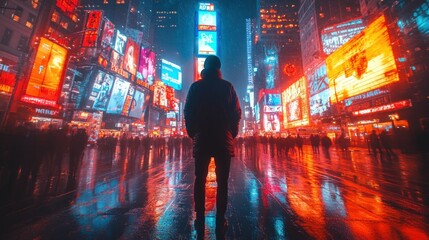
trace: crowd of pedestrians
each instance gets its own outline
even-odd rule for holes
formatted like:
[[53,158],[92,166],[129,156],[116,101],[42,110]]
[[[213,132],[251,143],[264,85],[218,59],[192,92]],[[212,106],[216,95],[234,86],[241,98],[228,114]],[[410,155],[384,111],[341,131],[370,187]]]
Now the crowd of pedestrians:
[[[53,181],[54,178],[59,178],[61,173],[61,168],[64,159],[68,170],[67,174],[71,183],[75,180],[80,163],[88,140],[88,136],[84,129],[70,129],[66,127],[61,129],[55,129],[51,127],[43,130],[37,129],[29,125],[23,125],[0,132],[0,183],[1,201],[15,194],[20,195],[26,195],[31,194],[35,186],[39,171],[43,169],[45,186],[38,190],[43,192],[55,191],[57,187],[57,181]],[[16,193],[12,193],[14,189],[20,189]]]

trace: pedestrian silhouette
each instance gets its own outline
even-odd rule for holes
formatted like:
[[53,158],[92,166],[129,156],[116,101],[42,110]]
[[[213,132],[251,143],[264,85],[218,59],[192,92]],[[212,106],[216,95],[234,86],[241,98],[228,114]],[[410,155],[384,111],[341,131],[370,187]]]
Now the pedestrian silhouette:
[[238,135],[239,123],[241,116],[241,108],[233,85],[229,82],[222,79],[220,68],[221,64],[220,59],[216,56],[212,55],[207,57],[204,63],[204,69],[201,73],[202,79],[193,83],[190,87],[186,100],[184,112],[186,127],[188,135],[193,139],[193,155],[195,159],[195,169],[194,198],[196,215],[195,228],[198,234],[204,234],[205,204],[205,187],[209,164],[212,156],[215,160],[217,188],[216,205],[217,210],[216,217],[216,235],[224,235],[227,227],[226,221],[224,216],[227,208],[228,190],[228,181],[231,159],[234,155],[233,139]]

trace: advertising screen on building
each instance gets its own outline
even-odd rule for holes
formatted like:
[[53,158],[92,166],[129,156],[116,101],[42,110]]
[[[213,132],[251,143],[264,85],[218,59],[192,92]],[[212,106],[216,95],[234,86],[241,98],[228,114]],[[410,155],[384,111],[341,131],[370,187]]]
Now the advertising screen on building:
[[280,122],[279,118],[278,113],[265,113],[263,114],[264,118],[264,131],[267,132],[279,132],[280,130]]
[[104,24],[101,41],[101,46],[104,48],[106,48],[111,49],[109,48],[113,45],[114,33],[114,24],[106,18],[104,18]]
[[90,108],[105,111],[107,106],[108,100],[109,100],[114,81],[114,77],[112,75],[104,73],[103,71],[99,70],[98,70],[97,74],[96,74],[94,83],[89,97],[86,106],[86,108]]
[[130,106],[129,115],[131,117],[138,118],[138,119],[142,118],[144,112],[146,108],[150,98],[150,95],[145,91],[141,91],[137,89],[135,92],[133,99]]
[[124,55],[125,48],[127,40],[127,37],[124,35],[118,30],[116,30],[116,36],[114,48],[115,51],[122,55]]
[[17,65],[17,63],[8,59],[0,57],[0,92],[8,93],[12,93],[13,88],[15,84],[16,78],[16,72],[15,68]]
[[124,57],[123,65],[123,69],[133,75],[136,75],[138,64],[140,47],[137,44],[137,43],[130,39],[128,39],[126,46]]
[[330,105],[330,101],[329,100],[330,97],[330,93],[329,89],[327,89],[323,91],[310,97],[310,115],[313,116],[319,116],[319,117],[323,116],[325,112],[329,109]]
[[206,58],[202,58],[200,57],[198,58],[197,59],[197,67],[198,75],[198,79],[201,79],[201,72],[204,68],[204,62]]
[[153,84],[153,80],[155,76],[155,53],[151,50],[147,48],[141,48],[139,67],[137,75],[137,77],[148,82],[150,83],[148,84]]
[[123,58],[119,53],[113,50],[112,49],[110,61],[111,65],[111,70],[118,73],[119,72],[122,70],[122,66]]
[[135,93],[135,87],[131,85],[128,90],[128,93],[125,99],[125,100],[122,111],[122,115],[127,116],[128,116],[130,108],[133,98],[133,97]]
[[20,99],[25,102],[31,102],[37,104],[52,106],[55,106],[59,96],[61,88],[60,86],[67,55],[67,50],[59,45],[45,38],[41,38],[34,62],[33,68],[32,68],[25,93],[25,95]]
[[321,31],[321,36],[323,47],[324,52],[329,55],[330,54],[343,45],[352,38],[356,35],[360,33],[365,27],[364,23],[363,23],[362,19],[355,19],[349,21],[334,25],[326,28]]
[[255,106],[254,113],[254,115],[256,123],[259,123],[260,121],[260,109],[259,104],[258,102]]
[[216,12],[212,11],[198,11],[198,30],[209,31],[216,31],[216,25],[217,21],[216,16]]
[[314,69],[315,70],[306,75],[308,80],[309,86],[309,92],[310,96],[320,92],[329,88],[329,83],[327,75],[326,64],[324,63]]
[[170,86],[177,90],[181,90],[182,86],[182,76],[181,67],[178,65],[168,61],[164,59],[162,59],[161,74],[161,80],[168,86]]
[[198,31],[198,54],[201,55],[216,55],[217,53],[217,32],[205,31]]
[[265,95],[265,105],[272,106],[281,106],[281,94],[272,94],[270,93]]
[[98,10],[96,11],[92,10],[87,12],[87,21],[85,26],[85,30],[83,38],[82,47],[96,47],[97,45],[97,41],[99,30],[102,20],[102,16],[103,12]]
[[130,83],[120,78],[116,77],[112,92],[109,103],[108,104],[107,111],[105,112],[109,113],[116,114],[121,114],[127,93],[130,86]]
[[333,53],[326,59],[330,91],[337,94],[332,94],[331,99],[331,103],[336,103],[337,99],[341,101],[347,98],[399,81],[399,77],[386,24],[385,17],[381,16],[373,22],[363,31]]
[[214,4],[212,3],[199,3],[199,10],[208,11],[214,11]]
[[305,126],[309,124],[309,112],[308,99],[306,85],[306,80],[304,76],[287,88],[282,94],[282,99],[284,122],[284,127],[288,128],[300,126]]
[[159,81],[158,81],[154,83],[154,90],[153,105],[161,108],[165,108],[168,106],[167,95],[167,90],[165,84]]

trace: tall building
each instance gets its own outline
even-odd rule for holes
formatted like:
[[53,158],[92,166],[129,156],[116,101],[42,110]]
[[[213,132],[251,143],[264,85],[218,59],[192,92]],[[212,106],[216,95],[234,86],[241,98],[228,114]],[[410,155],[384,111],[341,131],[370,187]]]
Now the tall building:
[[257,25],[258,31],[258,40],[262,46],[259,47],[261,62],[265,69],[263,69],[265,73],[263,77],[267,80],[263,86],[268,89],[277,88],[282,88],[291,83],[292,80],[297,79],[301,70],[301,55],[298,19],[299,0],[290,0],[280,3],[274,0],[260,0],[257,7],[258,11]]
[[0,90],[0,117],[5,110],[15,84],[16,78],[22,75],[24,59],[27,59],[30,50],[29,45],[32,34],[36,25],[37,18],[41,5],[41,1],[36,0],[32,1],[11,0],[7,1],[1,1],[0,6]]
[[302,61],[304,69],[304,72],[308,72],[312,68],[316,67],[323,53],[323,47],[321,41],[321,32],[325,27],[352,19],[357,18],[361,16],[360,9],[359,0],[331,0],[327,1],[303,0],[299,9],[299,22],[302,57]]

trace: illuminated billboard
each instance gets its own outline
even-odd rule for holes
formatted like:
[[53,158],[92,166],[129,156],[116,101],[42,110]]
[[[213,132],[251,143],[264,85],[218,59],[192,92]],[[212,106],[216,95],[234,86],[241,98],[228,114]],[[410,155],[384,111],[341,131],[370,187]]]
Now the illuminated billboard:
[[181,67],[164,59],[162,59],[161,74],[161,80],[168,86],[170,86],[177,90],[181,90],[182,86],[182,76]]
[[264,122],[263,120],[264,126],[264,131],[267,132],[279,132],[280,130],[280,122],[279,118],[278,113],[265,113],[263,114],[264,118]]
[[209,31],[216,31],[216,12],[210,11],[198,11],[198,30]]
[[212,3],[199,3],[199,10],[206,11],[214,11],[214,4]]
[[344,99],[399,81],[399,78],[386,23],[384,16],[381,16],[372,23],[363,31],[333,53],[326,59],[327,69],[327,74],[329,81],[329,88],[332,93],[331,102],[335,103]]
[[153,84],[153,80],[155,76],[155,53],[151,50],[147,48],[141,48],[140,57],[139,67],[138,69],[137,76],[138,78],[146,81],[150,84]]
[[283,108],[284,124],[285,128],[288,128],[300,126],[305,126],[309,124],[309,111],[306,81],[305,77],[303,77],[288,87],[282,94],[282,104]]
[[92,10],[87,12],[87,21],[85,26],[85,30],[83,38],[82,47],[96,47],[97,43],[98,34],[100,25],[101,25],[102,16],[103,12],[101,11],[96,10]]
[[329,100],[330,96],[330,92],[329,89],[327,89],[323,91],[310,97],[310,115],[313,116],[323,116],[325,112],[329,109],[330,105],[330,101]]
[[114,78],[113,76],[104,72],[100,70],[98,70],[97,74],[96,74],[94,83],[89,97],[86,106],[86,108],[90,108],[105,111],[107,106],[108,101],[110,97],[111,91],[113,86]]
[[217,32],[205,31],[198,31],[198,54],[203,55],[216,55],[217,51]]
[[321,38],[324,52],[329,55],[330,54],[343,45],[352,38],[356,35],[360,33],[365,27],[364,23],[363,23],[362,19],[356,19],[334,25],[323,29],[321,33]]
[[122,114],[122,115],[127,116],[128,116],[130,108],[132,103],[133,97],[135,93],[135,87],[131,85],[128,90],[128,93],[125,99],[125,101],[123,105]]
[[137,44],[137,43],[130,39],[128,39],[126,46],[124,57],[123,65],[123,69],[133,75],[136,75],[139,55],[139,53],[140,48]]
[[313,95],[329,88],[329,81],[328,81],[326,65],[327,64],[323,63],[317,67],[311,72],[307,75],[307,77],[309,85],[309,93],[311,96]]
[[130,117],[139,118],[139,119],[142,118],[144,112],[148,104],[150,97],[150,96],[147,92],[141,91],[137,89],[134,94],[133,100],[132,100],[129,111],[129,115]]
[[272,106],[281,106],[281,94],[273,94],[269,93],[265,95],[265,105]]
[[120,78],[116,77],[112,92],[109,103],[108,104],[107,111],[105,112],[109,113],[116,114],[121,114],[127,93],[130,86],[130,83]]
[[121,34],[119,30],[116,30],[116,36],[114,48],[115,51],[122,55],[124,55],[125,48],[127,40],[127,37],[125,35]]
[[165,108],[168,106],[167,95],[167,90],[165,84],[159,81],[158,81],[154,83],[154,90],[153,105],[161,108]]
[[201,57],[197,58],[197,64],[198,78],[201,79],[201,72],[204,68],[204,63],[206,58],[202,58]]
[[119,72],[122,68],[123,57],[117,52],[113,50],[112,49],[110,61],[111,65],[111,70],[115,72]]
[[109,48],[113,45],[114,33],[114,24],[106,18],[104,18],[104,25],[101,40],[101,46],[104,48],[106,48],[111,49]]
[[50,106],[55,106],[59,96],[61,88],[60,86],[67,55],[67,50],[59,45],[47,39],[42,37],[40,41],[34,62],[33,68],[32,68],[25,93],[20,100],[27,102]]
[[16,73],[15,66],[17,66],[17,63],[8,59],[0,57],[0,92],[11,93],[15,84],[16,78]]

